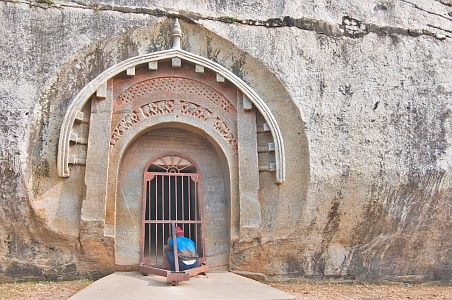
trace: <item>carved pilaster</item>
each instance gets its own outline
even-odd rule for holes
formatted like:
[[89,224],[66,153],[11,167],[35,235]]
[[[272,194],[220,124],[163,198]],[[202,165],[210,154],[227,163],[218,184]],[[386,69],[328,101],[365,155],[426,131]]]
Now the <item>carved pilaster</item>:
[[[87,222],[103,222],[105,217],[105,207],[108,177],[108,164],[109,154],[110,134],[109,130],[105,130],[105,124],[110,124],[112,113],[112,92],[111,83],[109,82],[106,87],[105,92],[105,99],[100,99],[94,96],[91,102],[91,107],[89,133],[86,163],[88,167],[85,173],[86,197],[82,204],[81,220]],[[125,122],[132,122],[128,118]]]
[[259,236],[259,232],[261,223],[261,211],[260,204],[258,200],[259,180],[258,159],[257,138],[256,113],[255,109],[245,109],[243,97],[239,97],[237,113],[237,121],[238,127],[237,131],[238,143],[239,182],[240,216],[240,226],[241,236]]

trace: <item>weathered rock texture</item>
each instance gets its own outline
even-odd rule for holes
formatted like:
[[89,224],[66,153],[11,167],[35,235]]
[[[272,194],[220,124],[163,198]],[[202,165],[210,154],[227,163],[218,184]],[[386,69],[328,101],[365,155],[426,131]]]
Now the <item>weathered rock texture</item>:
[[313,277],[344,277],[371,280],[418,281],[447,281],[452,279],[452,172],[452,41],[452,5],[450,1],[288,1],[275,3],[262,1],[206,1],[201,4],[190,1],[135,1],[0,1],[0,119],[0,202],[0,280],[59,279],[102,276],[118,269],[132,269],[137,266],[115,263],[115,239],[103,235],[104,223],[81,219],[81,210],[86,192],[84,167],[73,167],[69,178],[58,178],[56,168],[57,144],[62,121],[70,102],[82,88],[106,69],[131,57],[170,48],[173,17],[179,16],[183,33],[182,48],[223,65],[248,84],[268,105],[281,127],[286,149],[287,181],[280,185],[268,185],[270,173],[261,173],[260,197],[261,221],[258,233],[230,233],[229,270],[265,274],[268,278]]

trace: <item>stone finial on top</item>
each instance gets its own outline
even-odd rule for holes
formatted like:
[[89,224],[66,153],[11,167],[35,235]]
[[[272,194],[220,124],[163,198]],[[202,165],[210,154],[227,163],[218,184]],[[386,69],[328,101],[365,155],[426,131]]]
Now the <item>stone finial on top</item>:
[[178,18],[176,18],[172,32],[172,38],[173,44],[172,49],[180,49],[181,47],[181,41],[182,33],[178,20]]

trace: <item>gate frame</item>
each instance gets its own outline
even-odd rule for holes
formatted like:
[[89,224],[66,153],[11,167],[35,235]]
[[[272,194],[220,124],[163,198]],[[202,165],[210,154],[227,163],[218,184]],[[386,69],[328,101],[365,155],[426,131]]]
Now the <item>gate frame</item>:
[[[204,217],[201,181],[201,176],[197,164],[190,158],[177,152],[168,152],[163,154],[153,157],[146,166],[143,176],[143,203],[142,207],[140,257],[139,271],[144,275],[152,274],[162,276],[167,278],[167,282],[172,282],[172,285],[177,285],[179,281],[188,281],[190,277],[209,271],[209,267],[206,263],[206,257],[204,223]],[[146,222],[145,218],[146,214],[147,194],[147,182],[155,178],[156,175],[177,176],[185,176],[190,177],[193,181],[197,183],[197,204],[199,220],[171,220],[171,211],[169,220],[156,220],[153,222]],[[159,268],[151,264],[147,265],[144,258],[145,236],[145,225],[150,223],[161,224],[171,224],[171,232],[174,243],[173,249],[175,265],[175,271],[170,271],[163,268]],[[183,271],[179,271],[176,236],[175,229],[177,223],[182,224],[200,224],[201,234],[201,245],[202,255],[198,257],[199,265],[198,267]],[[177,172],[168,172],[169,167],[166,171],[160,172],[149,172],[149,167],[158,159],[167,156],[172,156],[172,161],[175,156],[186,160],[196,169],[196,173],[181,173],[179,168]],[[165,265],[165,257],[163,254],[163,265]],[[179,174],[188,174],[186,175],[177,175]]]

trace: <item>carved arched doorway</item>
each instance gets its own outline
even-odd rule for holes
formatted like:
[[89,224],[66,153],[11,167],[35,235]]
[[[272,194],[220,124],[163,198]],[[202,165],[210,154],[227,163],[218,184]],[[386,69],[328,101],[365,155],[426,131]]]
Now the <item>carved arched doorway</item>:
[[[117,188],[115,258],[117,265],[128,265],[145,262],[152,266],[161,267],[163,244],[169,233],[169,225],[156,225],[160,224],[170,224],[170,219],[189,219],[199,225],[203,214],[205,246],[199,238],[200,228],[188,225],[184,226],[185,236],[194,238],[200,254],[204,253],[210,268],[227,270],[229,264],[231,214],[231,201],[228,165],[225,161],[225,156],[214,142],[196,128],[186,124],[164,123],[143,131],[126,149],[120,163]],[[176,198],[169,204],[169,198],[177,193],[179,201],[176,208]],[[165,207],[160,203],[155,204],[163,194],[166,201]],[[187,201],[197,200],[187,212]],[[150,208],[154,215],[149,215],[148,207]],[[153,206],[159,211],[156,216]],[[168,155],[169,151],[176,155]]]

